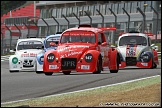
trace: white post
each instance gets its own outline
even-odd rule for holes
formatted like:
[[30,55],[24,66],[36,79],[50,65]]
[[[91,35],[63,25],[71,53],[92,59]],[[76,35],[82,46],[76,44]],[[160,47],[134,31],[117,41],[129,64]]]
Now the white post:
[[10,17],[12,17],[12,11],[10,11]]
[[35,23],[36,11],[36,1],[34,1],[34,21]]

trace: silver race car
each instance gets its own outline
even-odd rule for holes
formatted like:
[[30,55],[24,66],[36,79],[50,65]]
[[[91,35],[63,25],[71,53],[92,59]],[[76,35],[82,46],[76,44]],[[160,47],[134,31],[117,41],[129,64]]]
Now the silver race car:
[[132,32],[128,33],[124,33],[119,36],[117,45],[117,49],[119,53],[120,57],[120,63],[119,68],[123,68],[129,66],[135,66],[139,68],[156,68],[158,64],[159,64],[157,51],[151,46],[151,40],[149,36],[151,36],[151,34],[148,34],[136,32]]

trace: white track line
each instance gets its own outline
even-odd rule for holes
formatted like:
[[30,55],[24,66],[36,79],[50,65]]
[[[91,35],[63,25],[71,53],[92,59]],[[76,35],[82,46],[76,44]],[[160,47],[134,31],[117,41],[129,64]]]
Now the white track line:
[[1,103],[2,104],[7,104],[17,102],[25,101],[29,100],[34,99],[44,98],[54,96],[58,96],[66,94],[75,93],[84,91],[97,89],[100,88],[112,86],[117,85],[124,84],[132,82],[139,81],[145,79],[156,77],[161,76],[159,75],[154,75],[156,76],[147,77],[133,80],[123,82],[114,84],[112,84],[104,86],[97,87],[88,89],[81,90],[70,92],[58,94],[47,96],[37,98],[33,98],[21,100],[13,101]]

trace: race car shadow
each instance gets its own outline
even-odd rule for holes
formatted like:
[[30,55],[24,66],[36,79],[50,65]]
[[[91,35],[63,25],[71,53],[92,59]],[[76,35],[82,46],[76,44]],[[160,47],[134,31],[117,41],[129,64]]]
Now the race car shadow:
[[[122,68],[118,70],[133,70],[131,69],[137,70],[146,69],[144,70],[149,69],[151,68]],[[153,69],[162,69],[159,67],[155,68]]]
[[[99,75],[108,74],[112,74],[108,72],[106,72],[102,73],[102,72],[98,74],[94,74],[91,72],[72,72],[68,75],[66,75],[61,72],[56,72],[51,75],[48,76],[66,76],[79,75]],[[45,73],[40,73],[43,74]]]

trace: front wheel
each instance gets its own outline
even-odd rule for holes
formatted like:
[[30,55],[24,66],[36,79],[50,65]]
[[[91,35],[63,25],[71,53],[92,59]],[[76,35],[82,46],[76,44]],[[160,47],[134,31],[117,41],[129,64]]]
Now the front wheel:
[[63,74],[66,75],[70,75],[71,71],[63,71]]
[[154,68],[157,68],[157,64],[155,62],[154,64]]
[[157,64],[153,62],[152,63],[151,69],[157,68]]
[[100,74],[102,70],[102,60],[101,56],[98,57],[97,66],[97,71],[93,72],[93,74]]
[[50,76],[54,73],[52,72],[45,72],[43,73],[47,76]]
[[37,74],[45,73],[43,71],[36,71]]
[[19,70],[9,70],[10,73],[19,72]]

